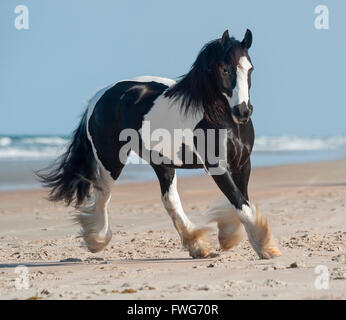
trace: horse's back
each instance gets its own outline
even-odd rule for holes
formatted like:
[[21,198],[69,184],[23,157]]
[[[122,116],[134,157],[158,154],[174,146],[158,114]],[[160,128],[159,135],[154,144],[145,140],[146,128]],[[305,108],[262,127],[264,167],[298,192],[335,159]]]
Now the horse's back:
[[119,125],[121,125],[121,129],[130,128],[139,130],[144,117],[150,110],[153,105],[155,100],[170,86],[174,84],[174,80],[158,77],[143,76],[128,80],[123,80],[118,82],[113,85],[101,90],[91,99],[95,103],[89,105],[89,115],[88,119],[90,132],[96,130],[98,131],[105,127],[109,128],[116,122],[119,130]]
[[98,159],[108,171],[113,171],[115,167],[121,166],[118,155],[120,147],[124,144],[119,141],[119,136],[121,131],[125,129],[133,129],[138,132],[142,127],[145,115],[149,113],[158,97],[163,94],[169,86],[174,85],[175,81],[170,79],[157,77],[146,76],[142,76],[129,80],[123,80],[100,90],[89,100],[88,110],[87,127],[88,138],[92,144]]
[[[89,138],[94,147],[97,156],[106,169],[111,171],[114,166],[121,165],[118,157],[120,148],[126,143],[120,141],[119,136],[123,129],[132,129],[140,134],[144,148],[152,151],[156,144],[151,139],[149,135],[147,140],[144,134],[145,126],[149,125],[150,132],[164,129],[172,138],[176,129],[188,129],[192,131],[203,117],[203,114],[186,115],[181,109],[180,101],[175,99],[165,97],[164,92],[171,86],[175,84],[174,80],[165,78],[146,76],[142,76],[133,79],[120,81],[112,86],[98,92],[98,97],[94,98],[97,102],[89,106],[87,130]],[[163,154],[166,158],[170,159],[172,163],[178,166],[184,165],[182,161],[172,160],[179,158],[175,153],[179,152],[180,148],[176,150],[173,142],[167,141],[171,146],[163,149],[172,151],[167,154]],[[193,141],[185,143],[189,150],[194,150]],[[139,152],[134,147],[132,151]]]

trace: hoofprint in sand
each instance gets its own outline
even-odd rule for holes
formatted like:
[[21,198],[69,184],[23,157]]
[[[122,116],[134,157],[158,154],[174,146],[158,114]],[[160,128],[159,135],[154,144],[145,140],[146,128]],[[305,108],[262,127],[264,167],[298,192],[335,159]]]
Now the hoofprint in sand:
[[[158,182],[151,182],[113,186],[110,208],[110,219],[114,237],[104,251],[94,254],[87,251],[81,238],[76,238],[80,227],[72,223],[73,210],[59,205],[53,205],[44,199],[47,195],[46,191],[39,190],[0,192],[0,299],[207,299],[346,299],[346,160],[326,163],[306,164],[255,169],[250,180],[250,197],[270,223],[274,235],[277,239],[283,255],[275,259],[260,260],[246,240],[242,240],[236,247],[224,252],[218,251],[216,228],[212,225],[211,237],[216,257],[205,259],[192,259],[182,248],[177,234],[161,203]],[[184,207],[190,218],[197,224],[202,220],[201,215],[215,199],[222,196],[208,176],[179,179],[178,186]],[[17,265],[25,265],[28,269],[28,289],[21,287],[22,270]]]

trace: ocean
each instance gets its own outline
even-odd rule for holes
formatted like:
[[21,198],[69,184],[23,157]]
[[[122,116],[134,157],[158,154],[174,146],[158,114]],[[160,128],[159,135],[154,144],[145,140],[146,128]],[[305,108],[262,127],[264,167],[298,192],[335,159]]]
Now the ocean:
[[[31,136],[29,135],[17,136],[4,135],[0,137],[0,191],[11,190],[39,188],[40,186],[34,176],[33,171],[47,167],[51,163],[61,154],[63,153],[69,141],[68,137],[64,136],[51,136],[47,135],[37,136]],[[313,162],[333,160],[346,158],[346,136],[320,137],[276,136],[256,136],[254,149],[251,160],[253,167],[260,167],[287,164]],[[137,165],[137,157],[134,153],[130,155],[129,163],[125,168],[118,180],[120,183],[128,182],[135,182],[156,179],[155,173],[149,165],[145,164]],[[178,176],[189,176],[199,174],[204,174],[204,170],[186,170],[180,169],[176,171]]]

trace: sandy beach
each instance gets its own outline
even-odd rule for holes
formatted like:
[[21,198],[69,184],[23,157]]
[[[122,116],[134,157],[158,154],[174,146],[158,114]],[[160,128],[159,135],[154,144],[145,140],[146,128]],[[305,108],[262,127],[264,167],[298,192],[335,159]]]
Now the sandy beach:
[[[328,162],[279,166],[253,169],[250,181],[250,198],[267,218],[282,251],[282,256],[271,260],[259,260],[245,238],[237,247],[225,252],[218,251],[216,226],[212,225],[211,237],[214,247],[215,257],[206,259],[192,259],[182,247],[178,235],[161,203],[158,181],[132,184],[114,184],[110,207],[110,218],[113,237],[106,250],[96,254],[89,253],[78,236],[79,226],[72,223],[73,209],[46,201],[47,190],[0,191],[0,299],[346,299],[346,160]],[[211,178],[204,176],[179,179],[178,187],[185,210],[193,222],[200,224],[202,214],[214,200],[218,199],[221,195]],[[17,280],[28,270],[28,289],[21,287]],[[322,286],[319,278],[321,270],[328,273]],[[24,265],[28,269],[17,269],[17,265]]]

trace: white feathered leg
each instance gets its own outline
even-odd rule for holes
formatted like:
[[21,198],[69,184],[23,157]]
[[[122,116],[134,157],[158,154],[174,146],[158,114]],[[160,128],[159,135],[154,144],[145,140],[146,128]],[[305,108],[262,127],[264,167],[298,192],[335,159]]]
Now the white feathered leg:
[[235,207],[227,200],[217,200],[207,211],[206,214],[208,222],[217,222],[218,230],[218,238],[221,250],[227,250],[237,245],[245,236],[245,231],[243,226],[239,219]]
[[239,219],[240,219],[244,226],[248,236],[248,238],[253,248],[261,259],[268,259],[276,257],[281,255],[281,252],[278,248],[276,241],[271,232],[269,226],[267,219],[261,215],[258,209],[249,202],[249,206],[243,205],[242,210],[237,210]]
[[94,253],[100,251],[106,247],[112,237],[112,234],[109,223],[107,206],[111,198],[111,187],[114,181],[107,172],[101,169],[98,183],[102,190],[95,189],[91,198],[84,206],[79,208],[79,214],[75,215],[75,220],[80,223],[81,227],[82,227],[81,234],[89,250]]
[[248,237],[248,238],[253,248],[259,256],[259,257],[268,259],[277,256],[282,255],[271,232],[267,221],[252,204],[249,203],[249,206],[243,205],[242,210],[238,210],[225,198],[214,203],[210,209],[206,213],[210,221],[216,221],[219,229],[219,238],[220,248],[226,250],[238,244],[244,235],[244,226]]
[[188,249],[191,257],[196,258],[204,258],[209,256],[210,252],[208,248],[207,233],[209,229],[205,228],[197,228],[189,219],[186,215],[182,207],[179,195],[177,189],[177,181],[175,173],[173,180],[167,192],[162,195],[162,201],[173,222],[175,227],[180,235],[183,246]]

